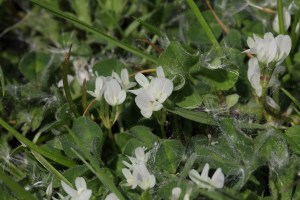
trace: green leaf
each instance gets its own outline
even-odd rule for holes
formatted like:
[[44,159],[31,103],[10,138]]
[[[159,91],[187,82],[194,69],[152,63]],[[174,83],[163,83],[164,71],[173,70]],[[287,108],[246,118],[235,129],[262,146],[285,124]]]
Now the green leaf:
[[182,108],[191,109],[198,108],[202,103],[203,99],[194,88],[190,83],[187,83],[181,90],[173,92],[171,97],[170,98],[176,105]]
[[[228,90],[232,88],[235,84],[237,81],[239,76],[238,75],[237,69],[238,68],[233,65],[230,67],[233,69],[229,69],[229,67],[216,69],[211,69],[204,67],[199,67],[199,69],[197,73],[197,78],[199,79],[206,84],[209,85],[212,91],[224,90]],[[201,87],[200,83],[197,87]]]
[[117,59],[106,59],[101,61],[100,61],[96,63],[95,64],[93,67],[93,71],[96,73],[100,76],[111,76],[113,70],[114,71],[117,73],[118,73],[126,66]]
[[124,152],[123,153],[127,155],[132,155],[132,154],[137,147],[141,147],[145,146],[144,143],[139,140],[135,138],[133,138],[129,140],[126,145],[124,149]]
[[159,169],[157,170],[166,171],[170,173],[175,174],[180,163],[183,155],[184,153],[184,148],[180,141],[176,140],[164,140],[160,145],[156,153],[155,158],[155,166]]
[[166,75],[172,77],[170,78],[175,78],[174,83],[175,81],[175,90],[181,89],[185,84],[189,69],[190,68],[198,62],[199,58],[199,52],[194,50],[188,49],[184,47],[178,42],[171,42],[168,46],[166,50],[160,55],[158,62],[159,65],[162,66]]
[[69,1],[71,6],[74,10],[75,11],[77,16],[78,16],[78,19],[88,24],[91,24],[90,9],[90,2],[85,0],[78,0],[76,1]]
[[150,128],[143,126],[135,126],[130,129],[130,133],[137,139],[143,143],[144,143],[144,146],[148,148],[151,148],[155,142],[159,142],[160,140],[160,138],[152,133]]
[[75,134],[80,140],[82,144],[89,152],[93,152],[94,150],[92,143],[98,138],[100,139],[99,143],[102,144],[103,142],[103,133],[101,129],[98,125],[98,124],[92,121],[86,117],[80,117],[74,120],[72,129]]
[[120,151],[124,153],[126,146],[130,139],[134,137],[133,136],[127,133],[116,133],[118,134],[114,134],[115,141],[118,146],[118,147],[122,150]]
[[300,125],[295,125],[291,127],[283,134],[283,135],[288,142],[290,146],[290,147],[295,153],[300,154],[300,134],[299,129],[300,131]]
[[19,68],[20,72],[24,75],[24,77],[30,81],[35,81],[39,80],[39,77],[47,65],[50,59],[50,56],[47,54],[39,52],[33,52],[25,55],[21,60],[19,64]]
[[235,29],[231,29],[229,33],[223,38],[222,42],[224,46],[237,49],[242,50],[242,37],[239,31]]

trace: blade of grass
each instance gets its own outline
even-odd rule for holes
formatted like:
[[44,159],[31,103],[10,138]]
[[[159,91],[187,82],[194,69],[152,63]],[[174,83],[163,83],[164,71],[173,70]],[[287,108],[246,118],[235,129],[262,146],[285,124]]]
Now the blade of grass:
[[82,144],[80,140],[73,132],[68,126],[65,126],[72,138],[78,146],[81,151],[85,157],[86,158],[88,159],[91,165],[91,167],[78,152],[73,149],[72,149],[75,154],[90,168],[96,170],[90,170],[95,173],[95,174],[103,184],[107,186],[111,192],[115,193],[119,199],[123,200],[125,199],[114,184],[112,180],[102,171],[97,162],[89,152]]
[[36,199],[33,195],[26,191],[21,185],[16,182],[9,176],[2,172],[4,171],[0,170],[0,178],[1,182],[2,182],[15,194],[18,199],[28,200],[32,200]]
[[221,47],[212,31],[210,27],[203,16],[201,12],[198,8],[196,4],[195,5],[194,0],[187,0],[187,2],[195,16],[197,20],[200,24],[206,33],[208,37],[208,38],[212,45],[219,49],[221,48]]
[[67,167],[71,167],[76,166],[76,163],[75,163],[67,158],[67,157],[55,155],[41,148],[29,140],[17,131],[7,123],[1,118],[0,119],[0,125],[8,131],[15,137],[16,137],[18,141],[22,143],[32,150],[33,150],[44,156],[49,159],[54,161],[62,165]]
[[78,117],[79,115],[76,106],[73,101],[70,90],[67,75],[68,77],[68,70],[69,62],[71,51],[72,45],[70,45],[68,53],[66,53],[63,64],[62,63],[63,71],[63,86],[66,97],[72,111],[75,116]]
[[89,32],[96,34],[108,42],[121,48],[135,55],[148,60],[154,63],[157,63],[156,59],[152,56],[147,54],[120,41],[104,33],[89,25],[88,24],[81,21],[70,15],[58,10],[50,5],[41,0],[31,0],[32,2],[49,11],[53,14],[57,16],[75,24],[79,26],[83,29]]
[[38,161],[50,172],[59,180],[63,181],[70,186],[73,187],[71,183],[58,171],[43,157],[38,153],[34,151],[31,151],[31,152]]
[[299,109],[300,109],[300,104],[298,100],[291,94],[286,90],[284,88],[280,88],[280,90],[294,102]]

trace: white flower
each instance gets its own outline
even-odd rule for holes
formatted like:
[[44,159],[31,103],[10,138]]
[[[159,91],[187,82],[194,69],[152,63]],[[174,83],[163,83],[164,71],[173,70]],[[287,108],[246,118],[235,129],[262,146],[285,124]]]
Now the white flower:
[[137,83],[141,86],[141,88],[134,90],[133,90],[128,91],[134,94],[137,95],[147,90],[150,84],[150,83],[147,77],[142,74],[143,73],[138,72],[135,76],[135,79]]
[[141,162],[133,166],[133,175],[136,179],[139,187],[144,190],[146,190],[154,187],[156,180],[154,175],[149,173],[149,172],[144,162]]
[[71,197],[71,200],[89,200],[92,194],[92,190],[87,189],[86,183],[83,177],[77,177],[75,181],[76,188],[77,190],[74,189],[65,183],[66,182],[61,181],[61,184],[66,193]]
[[170,199],[173,200],[178,200],[180,197],[182,191],[181,188],[177,187],[176,187],[172,189],[172,194]]
[[106,196],[105,200],[119,200],[119,199],[114,193],[110,193],[110,194]]
[[127,69],[122,69],[121,71],[121,75],[120,77],[117,73],[113,72],[112,75],[112,77],[116,79],[121,85],[124,90],[127,90],[137,85],[136,84],[135,82],[131,82],[129,81],[129,77]]
[[156,101],[155,101],[154,97],[150,95],[145,91],[143,92],[142,92],[136,96],[135,101],[136,105],[138,106],[141,111],[141,114],[146,118],[150,118],[153,112],[153,111],[157,111],[161,109],[163,106],[160,102]]
[[101,100],[104,90],[105,86],[104,88],[105,84],[105,78],[103,77],[97,77],[95,83],[95,90],[93,91],[87,91],[90,95],[94,97],[98,100]]
[[[283,10],[284,25],[284,29],[287,30],[289,27],[291,23],[291,15],[287,9],[285,7]],[[274,18],[272,26],[273,26],[273,30],[277,33],[280,33],[279,22],[279,18],[277,13],[275,17],[276,18]]]
[[260,83],[260,66],[259,66],[257,58],[253,57],[255,58],[251,58],[248,62],[248,71],[247,73],[249,82],[250,82],[252,87],[254,88],[257,95],[259,98],[262,94],[262,87]]
[[114,106],[122,104],[125,100],[126,96],[126,92],[125,91],[121,89],[121,87],[118,82],[114,79],[113,79],[106,81],[106,85],[104,93],[104,97],[106,101],[109,105]]
[[192,169],[189,173],[189,175],[190,179],[194,182],[200,187],[206,189],[212,190],[214,188],[223,188],[225,178],[223,173],[222,172],[221,168],[218,168],[215,172],[211,179],[208,176],[209,169],[209,165],[210,164],[206,163],[202,171],[201,176],[199,174],[196,170]]
[[280,106],[269,96],[267,96],[266,99],[266,101],[268,105],[276,110],[280,110]]
[[127,181],[128,182],[124,185],[129,186],[133,189],[137,187],[137,184],[141,189],[146,190],[154,187],[156,180],[154,175],[149,172],[144,162],[140,162],[140,163],[132,165],[132,174],[131,171],[129,169],[125,168],[122,169],[122,172]]
[[273,34],[269,32],[264,34],[264,38],[257,37],[254,33],[253,38],[249,36],[247,40],[247,44],[251,48],[243,52],[248,52],[256,55],[259,62],[266,64],[273,62],[278,65],[279,64],[287,57],[291,49],[291,40],[289,36],[287,35],[278,35],[278,36],[274,38]]
[[123,167],[122,172],[123,174],[126,179],[127,183],[124,185],[129,186],[133,189],[137,187],[138,186],[144,190],[154,187],[155,183],[155,176],[152,174],[150,174],[146,166],[146,163],[149,158],[150,154],[150,152],[145,153],[145,148],[139,147],[135,149],[135,153],[136,157],[129,157],[130,160],[132,164],[127,163],[129,162],[123,161],[124,165],[128,167],[128,169]]

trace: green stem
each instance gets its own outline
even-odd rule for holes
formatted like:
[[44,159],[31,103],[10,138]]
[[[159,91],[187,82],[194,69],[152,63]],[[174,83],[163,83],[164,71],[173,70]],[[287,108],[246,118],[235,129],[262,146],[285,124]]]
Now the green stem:
[[77,165],[74,162],[63,156],[58,155],[54,155],[51,153],[39,147],[35,144],[33,143],[17,131],[7,123],[1,118],[0,119],[0,125],[8,131],[22,143],[31,149],[48,158],[64,166],[69,167],[73,167]]
[[45,2],[40,0],[31,0],[32,2],[49,11],[55,15],[68,21],[73,23],[78,26],[87,31],[98,35],[98,36],[114,45],[115,45],[133,54],[142,58],[144,58],[154,63],[157,63],[157,61],[153,56],[146,54],[143,52],[126,44],[121,42],[114,38],[102,32],[82,21],[81,21],[70,15],[58,10]]
[[69,49],[69,51],[66,55],[63,64],[63,86],[67,100],[69,104],[72,111],[77,118],[79,115],[76,108],[75,103],[74,105],[70,90],[67,75],[68,77],[68,71],[69,61],[72,45],[71,45]]
[[208,37],[208,38],[212,45],[219,49],[221,48],[221,47],[214,35],[210,27],[201,13],[201,12],[198,8],[196,4],[195,4],[193,0],[187,0],[187,2],[198,21],[206,33]]
[[2,170],[0,170],[0,178],[1,182],[2,182],[9,187],[11,191],[15,194],[18,199],[28,200],[32,200],[36,199],[33,195],[26,191],[21,185],[16,182],[9,176],[2,172]]
[[277,0],[277,8],[279,23],[280,34],[285,34],[284,24],[284,20],[283,7],[282,0]]

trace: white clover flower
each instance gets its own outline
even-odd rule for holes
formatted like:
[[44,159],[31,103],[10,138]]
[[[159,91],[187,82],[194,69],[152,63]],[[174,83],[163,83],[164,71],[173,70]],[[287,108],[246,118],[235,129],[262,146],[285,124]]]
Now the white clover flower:
[[116,79],[121,85],[121,87],[125,90],[127,90],[137,85],[136,84],[135,82],[130,82],[129,77],[128,70],[126,69],[122,69],[121,72],[121,76],[118,75],[118,74],[114,72],[112,73],[112,77]]
[[122,104],[125,100],[126,96],[126,92],[125,91],[121,89],[121,87],[118,82],[114,79],[113,79],[106,81],[106,85],[104,93],[104,97],[106,101],[109,105],[114,106]]
[[201,176],[199,174],[196,170],[192,169],[189,173],[189,176],[192,181],[196,183],[199,187],[206,189],[211,190],[214,188],[223,188],[225,178],[223,173],[222,172],[221,168],[218,168],[213,175],[212,178],[209,178],[208,175],[209,169],[209,165],[210,164],[206,163],[202,171]]
[[71,197],[71,200],[89,200],[92,194],[92,190],[87,189],[86,183],[83,177],[77,177],[75,181],[76,188],[77,190],[74,189],[65,183],[66,182],[61,181],[61,184],[66,193]]
[[134,90],[133,90],[128,91],[134,94],[137,95],[147,90],[150,84],[150,83],[147,77],[142,74],[143,73],[138,72],[135,76],[135,79],[137,83],[141,86],[141,88]]
[[253,38],[249,36],[247,40],[247,44],[251,48],[243,52],[248,52],[256,55],[259,62],[266,64],[273,62],[277,65],[281,63],[288,55],[290,53],[291,47],[291,40],[289,36],[287,35],[278,35],[278,36],[274,38],[273,34],[269,32],[264,34],[264,38],[257,37],[254,33]]
[[259,66],[257,58],[253,57],[255,58],[251,58],[248,62],[248,69],[247,73],[248,79],[251,84],[252,87],[254,88],[257,95],[259,98],[262,94],[262,87],[260,83],[260,66]]
[[92,96],[96,98],[97,100],[101,100],[102,98],[103,93],[105,88],[105,78],[100,76],[99,75],[96,79],[95,84],[95,90],[93,91],[87,91],[87,93],[88,93]]
[[165,78],[165,75],[162,67],[160,66],[156,68],[156,71],[157,77],[161,78]]
[[[287,30],[289,27],[291,23],[291,15],[289,11],[285,8],[283,10],[284,25],[284,29]],[[280,33],[279,22],[279,20],[278,13],[277,13],[273,21],[272,28],[273,26],[273,30],[277,33]]]
[[119,199],[114,193],[110,193],[110,194],[106,196],[105,200],[119,200]]
[[141,162],[133,166],[133,175],[137,180],[138,185],[141,189],[146,190],[154,187],[154,186],[156,182],[155,176],[149,172],[144,162]]

